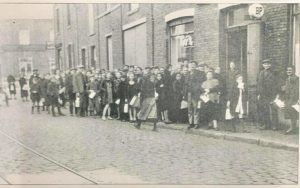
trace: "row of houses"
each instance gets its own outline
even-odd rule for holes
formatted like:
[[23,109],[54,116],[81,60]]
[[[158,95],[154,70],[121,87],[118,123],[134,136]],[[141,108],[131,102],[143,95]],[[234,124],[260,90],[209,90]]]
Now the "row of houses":
[[[257,76],[263,59],[268,58],[272,60],[275,73],[282,78],[285,73],[285,68],[289,65],[295,66],[296,70],[300,70],[300,4],[190,4],[55,4],[54,12],[56,68],[64,70],[81,65],[87,68],[106,69],[111,70],[128,65],[137,65],[141,67],[152,66],[164,66],[168,64],[177,65],[184,60],[194,60],[200,63],[205,63],[213,67],[219,66],[224,71],[228,70],[229,62],[234,61],[248,83],[249,104],[255,105],[256,96],[255,92]],[[255,106],[249,106],[252,112],[255,112]]]
[[175,65],[186,59],[208,64],[214,67],[219,66],[225,71],[230,61],[235,61],[241,71],[251,84],[255,84],[255,79],[260,67],[261,60],[265,58],[271,58],[277,70],[283,70],[287,65],[292,64],[299,67],[299,26],[300,22],[299,15],[299,4],[232,4],[228,5],[222,4],[55,4],[54,10],[55,45],[56,63],[57,68],[66,69],[80,65],[87,67],[102,68],[111,70],[122,67],[124,64],[144,67],[153,65],[164,66],[169,63]]

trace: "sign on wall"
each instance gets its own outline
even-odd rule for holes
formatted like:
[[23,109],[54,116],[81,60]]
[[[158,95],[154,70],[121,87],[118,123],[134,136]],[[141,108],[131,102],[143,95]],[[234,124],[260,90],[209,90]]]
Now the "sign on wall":
[[184,47],[189,47],[194,46],[193,41],[193,39],[191,35],[185,35],[183,41]]
[[257,19],[261,18],[264,14],[264,7],[260,4],[253,4],[249,6],[248,12],[250,17],[253,17]]

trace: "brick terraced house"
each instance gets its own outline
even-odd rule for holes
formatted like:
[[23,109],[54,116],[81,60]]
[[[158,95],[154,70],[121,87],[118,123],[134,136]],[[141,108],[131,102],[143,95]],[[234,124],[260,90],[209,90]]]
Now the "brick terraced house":
[[[255,92],[257,76],[261,68],[261,61],[266,58],[270,58],[273,62],[276,75],[284,78],[286,65],[295,65],[299,77],[300,63],[300,4],[56,4],[54,8],[55,44],[56,64],[57,68],[66,69],[82,65],[88,68],[107,69],[112,70],[126,65],[137,65],[143,67],[156,65],[164,66],[170,63],[175,66],[185,59],[194,60],[200,63],[205,63],[213,67],[219,66],[225,73],[228,68],[230,61],[234,61],[246,80],[249,87],[248,91],[250,104],[255,104]],[[249,112],[255,112],[255,106],[249,106]]]

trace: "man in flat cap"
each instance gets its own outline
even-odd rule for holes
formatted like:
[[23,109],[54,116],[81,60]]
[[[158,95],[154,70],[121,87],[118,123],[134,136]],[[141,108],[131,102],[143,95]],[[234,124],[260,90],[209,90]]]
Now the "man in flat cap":
[[272,128],[274,130],[278,129],[277,128],[277,120],[276,122],[277,114],[273,111],[275,111],[271,104],[274,100],[278,92],[277,87],[278,83],[276,83],[276,80],[274,74],[271,69],[272,64],[270,59],[264,59],[262,63],[263,69],[259,74],[257,84],[257,88],[258,110],[258,117],[261,124],[260,129],[268,129]]
[[66,73],[65,84],[67,97],[69,102],[69,111],[71,116],[73,116],[74,109],[74,105],[76,97],[76,95],[73,88],[73,78],[74,78],[76,73],[76,69],[72,67],[70,71]]
[[73,85],[73,92],[79,95],[80,97],[80,116],[85,116],[84,101],[85,86],[86,85],[85,80],[85,75],[83,74],[84,68],[82,65],[80,65],[77,67],[77,71],[74,76],[72,81]]

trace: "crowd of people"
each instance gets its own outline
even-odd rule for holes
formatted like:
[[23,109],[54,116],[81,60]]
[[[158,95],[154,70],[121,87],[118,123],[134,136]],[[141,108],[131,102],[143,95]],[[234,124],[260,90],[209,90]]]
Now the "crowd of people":
[[[220,67],[214,69],[205,64],[184,60],[179,67],[167,66],[163,68],[156,66],[143,68],[125,65],[122,69],[112,71],[104,70],[87,70],[82,66],[64,71],[57,70],[52,74],[39,75],[38,70],[34,70],[28,81],[23,73],[19,79],[21,98],[27,102],[29,94],[32,102],[32,113],[46,111],[54,117],[58,115],[64,116],[60,108],[69,108],[70,116],[87,117],[100,117],[103,121],[114,119],[131,122],[139,130],[143,121],[152,120],[154,124],[153,130],[157,131],[157,122],[172,123],[189,123],[188,129],[204,127],[219,130],[218,121],[225,121],[231,128],[233,132],[239,131],[247,131],[244,127],[244,120],[248,114],[249,108],[247,84],[234,62],[230,62],[229,69],[222,73]],[[276,101],[284,101],[285,118],[290,119],[291,123],[285,133],[289,134],[295,131],[299,114],[295,107],[299,102],[299,79],[294,73],[293,67],[287,67],[286,80],[283,85],[278,84],[272,70],[272,64],[270,60],[264,60],[262,64],[263,68],[258,77],[257,84],[257,91],[258,121],[261,129],[277,129],[276,115]],[[15,79],[9,76],[8,82],[11,98],[15,96],[16,92]]]

